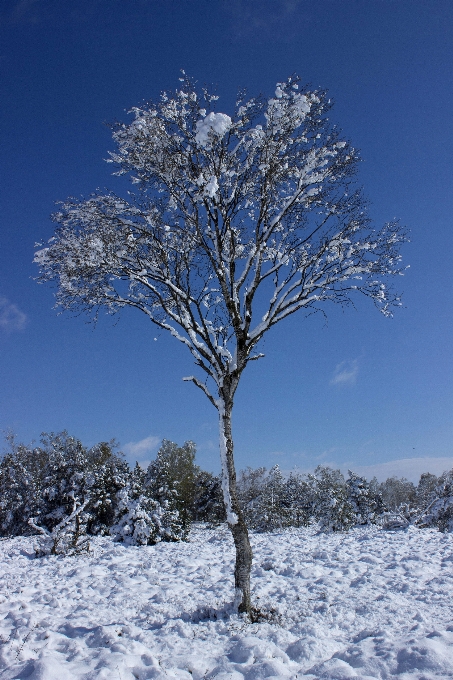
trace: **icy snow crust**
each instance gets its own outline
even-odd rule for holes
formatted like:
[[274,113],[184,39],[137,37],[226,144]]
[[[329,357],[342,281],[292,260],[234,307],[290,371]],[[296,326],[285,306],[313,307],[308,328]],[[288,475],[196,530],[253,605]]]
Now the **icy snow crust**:
[[93,553],[83,556],[34,558],[32,537],[0,540],[0,679],[40,680],[95,679],[134,680],[174,678],[188,679],[245,680],[300,678],[341,680],[345,678],[423,680],[453,677],[453,615],[450,604],[453,587],[453,535],[410,528],[405,531],[387,532],[373,528],[356,529],[346,534],[318,535],[313,528],[251,535],[255,561],[252,574],[253,602],[275,619],[249,625],[232,613],[229,603],[233,589],[233,545],[227,529],[194,528],[188,543],[159,544],[153,547],[127,548],[104,537],[92,540]]

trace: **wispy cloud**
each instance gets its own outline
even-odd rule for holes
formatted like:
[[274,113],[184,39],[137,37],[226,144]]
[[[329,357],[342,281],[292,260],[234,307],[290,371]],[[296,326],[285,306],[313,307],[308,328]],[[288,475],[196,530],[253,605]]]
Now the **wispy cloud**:
[[130,442],[126,444],[122,447],[123,451],[128,457],[140,460],[144,458],[156,448],[160,444],[161,440],[159,437],[151,435],[137,442]]
[[[324,460],[321,464],[335,470],[339,469],[347,479],[349,470],[370,480],[375,476],[379,482],[384,481],[390,477],[405,478],[417,485],[421,475],[427,472],[439,476],[444,472],[453,469],[453,456],[449,457],[433,457],[426,456],[422,457],[398,459],[385,462],[366,465],[355,464],[354,462],[340,463],[336,460]],[[318,459],[310,465],[307,464],[303,465],[299,464],[291,469],[281,469],[282,473],[286,476],[295,471],[300,474],[312,473],[319,463]]]
[[15,304],[10,302],[6,297],[0,296],[0,330],[6,332],[19,331],[25,328],[27,321],[27,316]]
[[[369,465],[359,465],[349,464],[348,468],[354,472],[370,479],[376,476],[379,481],[383,481],[388,478],[394,476],[399,478],[404,477],[415,483],[418,481],[422,473],[429,472],[438,476],[443,472],[453,469],[453,457],[430,457],[427,456],[423,457],[399,459],[382,463],[378,463]],[[338,465],[341,469],[343,473],[347,473],[347,468],[343,465]]]
[[311,19],[311,14],[303,0],[253,0],[224,0],[222,4],[225,10],[230,17],[234,36],[239,39],[247,35],[256,38],[292,40],[297,36],[300,25]]
[[351,384],[355,384],[358,373],[359,367],[357,358],[352,360],[347,360],[337,364],[332,378],[330,384],[334,385]]
[[38,22],[38,16],[39,12],[42,8],[42,0],[18,0],[11,2],[5,2],[0,13],[0,24],[11,24],[34,23]]

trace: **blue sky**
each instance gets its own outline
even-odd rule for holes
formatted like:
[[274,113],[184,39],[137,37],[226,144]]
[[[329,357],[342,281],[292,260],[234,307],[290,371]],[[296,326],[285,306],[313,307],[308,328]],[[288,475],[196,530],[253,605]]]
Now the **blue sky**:
[[371,215],[377,227],[395,216],[411,229],[411,243],[404,247],[404,261],[411,267],[399,282],[405,307],[386,320],[365,300],[357,300],[356,309],[326,308],[328,318],[293,316],[271,332],[264,342],[265,359],[248,367],[235,402],[234,427],[237,467],[279,464],[283,468],[313,469],[319,463],[413,476],[427,468],[437,473],[453,463],[453,374],[452,343],[453,253],[452,214],[453,5],[450,0],[195,0],[3,0],[0,11],[0,79],[2,143],[0,197],[0,428],[13,430],[23,442],[38,439],[41,432],[67,430],[87,444],[116,438],[131,459],[150,460],[162,438],[196,441],[199,463],[208,470],[219,470],[216,412],[200,391],[180,378],[191,373],[191,356],[177,341],[157,331],[138,313],[127,312],[114,324],[110,317],[101,318],[96,328],[84,318],[55,313],[52,288],[35,284],[34,243],[51,237],[54,228],[49,218],[56,200],[88,194],[99,187],[115,190],[118,181],[104,160],[113,146],[105,121],[127,120],[126,110],[177,85],[180,68],[202,83],[215,84],[221,98],[218,110],[230,112],[237,89],[273,94],[275,83],[294,73],[314,86],[328,89],[335,103],[331,118],[362,153],[359,181],[371,201]]

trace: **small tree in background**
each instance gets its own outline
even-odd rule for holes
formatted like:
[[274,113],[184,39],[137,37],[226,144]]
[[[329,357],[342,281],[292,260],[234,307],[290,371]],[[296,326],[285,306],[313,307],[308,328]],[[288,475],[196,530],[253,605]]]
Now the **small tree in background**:
[[178,511],[181,521],[189,530],[196,493],[196,481],[200,470],[195,463],[196,445],[192,442],[187,440],[181,448],[173,442],[164,439],[155,459],[148,466],[144,479],[144,486],[151,497],[160,503],[170,502],[172,507]]
[[42,281],[58,281],[57,304],[63,308],[97,313],[102,305],[113,313],[127,306],[137,309],[187,347],[206,381],[195,375],[185,378],[201,389],[218,412],[223,493],[227,519],[236,547],[235,585],[239,611],[251,614],[250,577],[252,554],[247,529],[238,500],[233,452],[232,413],[236,391],[247,364],[263,356],[257,350],[262,337],[275,325],[298,310],[309,314],[330,302],[347,305],[357,292],[367,296],[386,317],[400,299],[388,289],[387,279],[401,273],[399,248],[405,236],[395,222],[376,232],[371,228],[364,198],[352,181],[360,156],[329,122],[330,99],[324,91],[302,88],[297,77],[278,84],[270,99],[238,97],[234,115],[216,111],[218,97],[203,89],[198,92],[193,82],[184,75],[179,89],[172,94],[164,93],[159,102],[133,108],[133,122],[114,126],[113,135],[118,148],[110,157],[119,175],[128,174],[138,191],[125,199],[112,194],[96,194],[87,200],[68,199],[53,217],[59,227],[47,246],[36,253]]
[[416,507],[423,512],[434,499],[439,480],[436,475],[427,472],[422,474],[416,489],[415,498]]
[[127,486],[119,491],[117,495],[117,509],[114,523],[110,529],[110,534],[115,540],[131,546],[146,545],[153,545],[161,541],[177,541],[186,539],[188,530],[186,522],[182,521],[177,510],[172,505],[171,501],[164,500],[160,503],[154,499],[146,491],[136,496],[132,486]]
[[397,511],[401,506],[406,505],[408,508],[413,507],[416,499],[416,489],[413,483],[404,478],[391,477],[384,482],[380,484],[379,489],[384,503],[387,509],[391,511]]
[[[107,534],[115,512],[115,500],[117,492],[126,485],[129,475],[129,467],[121,455],[114,452],[114,442],[98,444],[88,449],[76,438],[63,433],[43,433],[40,446],[31,447],[15,443],[13,438],[9,438],[10,449],[0,462],[0,533],[4,535],[18,535],[31,533],[33,529],[29,522],[32,517],[34,526],[40,525],[44,532],[52,532],[57,525],[64,526],[67,534],[72,526],[91,534]],[[74,521],[66,522],[65,518],[74,513]]]
[[214,525],[225,521],[226,519],[223,497],[221,478],[201,469],[197,474],[195,488],[195,496],[193,500],[192,513],[192,517],[193,521],[208,522]]
[[453,469],[448,472],[444,472],[438,479],[431,497],[431,502],[416,522],[421,527],[436,527],[443,532],[449,532],[453,531]]
[[336,531],[345,531],[355,524],[355,519],[354,509],[349,499],[348,489],[346,485],[344,477],[340,470],[334,470],[326,466],[318,466],[313,475],[308,475],[314,491],[314,517],[319,523],[320,530],[325,532]]
[[306,475],[302,475],[292,472],[286,482],[283,503],[289,512],[291,526],[300,527],[309,525],[312,519],[314,510],[315,494],[313,488]]
[[348,478],[346,481],[348,500],[353,510],[355,518],[354,524],[364,525],[374,523],[379,515],[384,511],[384,503],[381,494],[364,478],[348,470]]

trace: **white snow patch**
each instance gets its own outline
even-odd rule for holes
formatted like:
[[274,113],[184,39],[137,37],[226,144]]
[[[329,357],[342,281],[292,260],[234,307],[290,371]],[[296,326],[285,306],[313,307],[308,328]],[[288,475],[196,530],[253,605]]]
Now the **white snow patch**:
[[219,187],[216,176],[211,176],[204,188],[204,193],[211,198],[213,198],[217,192]]
[[[0,673],[2,680],[17,678],[36,680],[154,679],[259,680],[265,678],[321,680],[400,678],[404,680],[442,680],[453,677],[453,616],[450,603],[453,584],[453,535],[413,528],[391,533],[375,528],[359,528],[345,534],[319,535],[314,528],[287,530],[270,534],[250,534],[254,557],[252,573],[252,599],[269,620],[249,625],[232,611],[234,544],[225,525],[214,530],[196,525],[187,543],[161,543],[153,547],[129,548],[105,538],[92,539],[92,553],[75,557],[34,558],[33,537],[0,540]],[[273,569],[262,568],[271,560]]]
[[231,119],[227,114],[211,112],[203,119],[197,122],[196,127],[196,133],[195,137],[197,144],[205,148],[209,148],[211,141],[212,132],[220,138],[226,134],[230,128],[232,123]]

